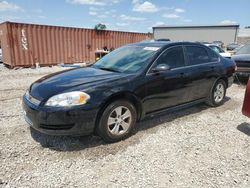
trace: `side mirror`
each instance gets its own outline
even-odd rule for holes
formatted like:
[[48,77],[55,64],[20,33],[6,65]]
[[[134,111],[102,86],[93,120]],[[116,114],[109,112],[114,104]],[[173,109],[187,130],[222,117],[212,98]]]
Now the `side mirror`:
[[164,72],[168,70],[170,70],[170,66],[166,64],[160,64],[158,65],[154,68],[151,70],[154,72]]

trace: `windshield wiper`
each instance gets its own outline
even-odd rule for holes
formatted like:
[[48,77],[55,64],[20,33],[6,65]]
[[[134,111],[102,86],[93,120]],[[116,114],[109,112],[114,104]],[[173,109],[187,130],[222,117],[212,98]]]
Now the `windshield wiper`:
[[111,68],[101,67],[97,67],[102,70],[107,70],[108,71],[122,73],[119,71]]

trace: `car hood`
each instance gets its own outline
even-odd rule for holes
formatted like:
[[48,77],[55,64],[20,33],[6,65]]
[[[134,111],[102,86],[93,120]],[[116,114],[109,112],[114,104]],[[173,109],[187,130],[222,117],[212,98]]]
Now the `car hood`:
[[233,55],[232,58],[233,60],[238,61],[250,61],[250,54],[240,54],[238,55]]
[[57,94],[70,91],[78,90],[82,90],[88,88],[92,88],[96,86],[104,85],[104,83],[111,82],[115,80],[123,78],[129,75],[121,73],[116,73],[89,67],[86,68],[80,68],[63,71],[56,73],[43,77],[32,84],[30,88],[30,94],[34,97],[40,100],[48,99],[50,97]]

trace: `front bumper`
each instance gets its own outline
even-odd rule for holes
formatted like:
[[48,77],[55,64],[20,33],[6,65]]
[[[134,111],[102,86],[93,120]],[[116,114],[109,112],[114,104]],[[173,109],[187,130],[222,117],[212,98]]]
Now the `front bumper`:
[[49,107],[42,107],[35,105],[26,99],[25,95],[23,98],[23,103],[24,117],[27,123],[33,128],[40,132],[50,135],[59,135],[78,136],[93,134],[95,126],[95,122],[98,110],[90,108],[88,109],[81,107],[67,109],[65,108],[57,109],[53,110],[53,108]]

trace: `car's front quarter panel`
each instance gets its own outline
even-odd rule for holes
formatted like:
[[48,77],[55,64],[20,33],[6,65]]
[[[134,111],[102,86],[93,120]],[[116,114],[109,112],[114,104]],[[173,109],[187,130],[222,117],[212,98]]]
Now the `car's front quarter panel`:
[[94,107],[90,105],[84,105],[72,107],[50,107],[40,104],[41,105],[36,105],[32,103],[23,95],[23,107],[25,119],[29,125],[35,129],[39,130],[41,132],[52,135],[87,135],[92,133],[94,129],[95,122],[95,118],[98,110]]
[[[86,104],[77,106],[67,107],[52,107],[46,106],[46,103],[52,95],[42,99],[39,105],[34,104],[28,100],[24,94],[23,101],[23,107],[26,116],[26,120],[28,123],[32,122],[32,127],[38,130],[47,134],[58,135],[83,135],[92,133],[94,131],[96,120],[97,115],[103,104],[107,99],[118,93],[127,92],[134,92],[136,76],[136,74],[120,74],[119,76],[115,74],[110,76],[110,79],[105,78],[105,80],[99,80],[95,82],[91,82],[70,87],[62,92],[60,90],[60,93],[75,91],[82,91],[88,94],[90,97]],[[33,87],[33,91],[35,90]]]
[[131,75],[124,75],[119,78],[118,78],[109,82],[107,82],[83,89],[84,91],[90,95],[90,99],[88,102],[88,103],[97,108],[100,108],[105,101],[114,95],[125,92],[129,92],[134,93],[135,91],[137,81],[137,75],[133,74],[129,74]]

